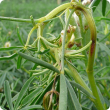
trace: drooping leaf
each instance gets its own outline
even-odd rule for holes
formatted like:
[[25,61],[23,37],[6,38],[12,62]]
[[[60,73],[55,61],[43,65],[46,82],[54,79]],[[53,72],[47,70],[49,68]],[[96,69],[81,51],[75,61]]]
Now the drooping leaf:
[[60,74],[60,92],[59,105],[59,110],[67,110],[67,87],[65,78],[64,74]]
[[9,106],[10,110],[13,110],[13,106],[12,102],[11,93],[9,82],[6,80],[4,84],[4,91],[7,102]]
[[14,110],[16,110],[19,105],[19,104],[26,92],[30,84],[33,80],[35,77],[33,76],[29,78],[25,83],[22,88],[20,92],[17,100],[16,101],[14,108]]
[[30,56],[20,52],[18,52],[19,55],[28,60],[35,63],[50,69],[58,73],[60,73],[59,70],[52,65],[44,61]]

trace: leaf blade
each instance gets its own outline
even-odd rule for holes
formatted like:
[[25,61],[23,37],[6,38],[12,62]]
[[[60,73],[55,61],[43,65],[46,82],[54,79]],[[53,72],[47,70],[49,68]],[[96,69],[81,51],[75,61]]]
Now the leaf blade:
[[7,102],[9,106],[10,110],[13,110],[12,100],[11,96],[11,92],[9,82],[6,80],[4,84],[4,91]]
[[102,0],[102,15],[105,16],[106,9],[107,1],[108,0]]
[[33,76],[29,78],[25,83],[22,88],[20,92],[17,100],[14,107],[14,110],[16,110],[20,102],[27,90],[31,82],[33,81],[34,77],[35,76]]
[[58,73],[60,73],[59,70],[52,65],[44,61],[30,56],[20,52],[18,52],[19,55],[28,60],[35,63],[50,69]]
[[59,105],[59,110],[67,110],[67,89],[65,77],[62,73],[60,76],[60,92]]
[[69,91],[72,101],[76,110],[82,110],[82,109],[76,95],[71,85],[67,79],[66,78],[67,87]]

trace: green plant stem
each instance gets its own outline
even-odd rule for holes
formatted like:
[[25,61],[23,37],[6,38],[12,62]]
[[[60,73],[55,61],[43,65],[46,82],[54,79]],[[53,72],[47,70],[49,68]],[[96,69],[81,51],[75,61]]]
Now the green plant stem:
[[95,54],[96,40],[96,29],[95,24],[93,18],[91,14],[85,7],[80,4],[78,4],[74,5],[74,6],[76,10],[80,10],[84,14],[89,26],[91,33],[91,37],[92,43],[89,50],[89,55],[87,67],[87,72],[89,80],[93,94],[94,95],[96,99],[95,104],[98,110],[104,110],[104,109],[99,96],[96,85],[94,78],[93,71],[94,58]]
[[[64,4],[59,6],[53,10],[45,16],[40,18],[41,19],[34,19],[35,24],[36,23],[40,23],[46,20],[47,20],[51,19],[59,13],[67,8],[72,8],[71,3],[66,3]],[[16,18],[8,17],[4,17],[0,16],[0,20],[5,20],[12,21],[25,22],[30,23],[33,21],[30,19],[26,19]]]
[[[80,25],[80,30],[82,38],[82,45],[81,43],[82,47],[86,45],[85,40],[86,42],[86,38],[85,37],[87,36],[84,36],[83,24],[82,23],[82,18],[81,14],[77,17],[79,17]],[[85,55],[85,56],[87,60],[87,56],[86,51],[85,49],[82,53]],[[87,65],[86,59],[85,61],[85,65]]]
[[41,26],[39,24],[37,32],[38,45],[38,51],[40,51],[40,44],[41,32]]
[[64,35],[62,41],[62,48],[61,61],[61,69],[62,67],[61,73],[64,74],[64,59],[65,47],[65,42],[67,31],[67,30],[69,23],[71,17],[74,11],[74,9],[73,9],[70,14],[67,21],[64,31]]
[[0,20],[5,20],[12,21],[25,22],[30,23],[33,22],[29,19],[25,19],[17,18],[8,17],[4,17],[0,16]]
[[25,47],[28,46],[30,39],[31,35],[33,32],[33,31],[38,27],[34,26],[29,33],[28,36],[25,46]]

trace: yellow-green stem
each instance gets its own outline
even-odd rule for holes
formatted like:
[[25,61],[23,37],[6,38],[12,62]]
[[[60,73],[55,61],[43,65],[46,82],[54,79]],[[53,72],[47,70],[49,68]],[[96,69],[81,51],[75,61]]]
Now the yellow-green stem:
[[87,10],[89,9],[87,9],[83,6],[81,4],[73,3],[74,6],[76,10],[80,10],[85,16],[87,20],[91,33],[91,37],[92,43],[89,50],[89,55],[87,67],[87,72],[89,80],[93,94],[94,95],[96,99],[95,104],[98,110],[104,110],[104,108],[101,102],[97,89],[96,84],[94,79],[93,70],[94,58],[95,54],[96,40],[96,29],[94,21],[90,11]]

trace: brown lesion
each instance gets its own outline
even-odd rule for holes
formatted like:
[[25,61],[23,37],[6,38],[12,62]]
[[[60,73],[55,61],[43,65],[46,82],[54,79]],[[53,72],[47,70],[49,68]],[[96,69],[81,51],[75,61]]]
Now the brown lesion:
[[96,41],[94,40],[92,40],[92,43],[90,49],[90,55],[94,55],[93,54],[95,50]]

